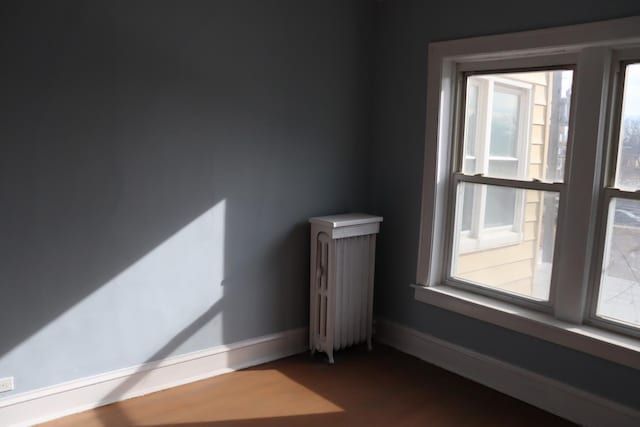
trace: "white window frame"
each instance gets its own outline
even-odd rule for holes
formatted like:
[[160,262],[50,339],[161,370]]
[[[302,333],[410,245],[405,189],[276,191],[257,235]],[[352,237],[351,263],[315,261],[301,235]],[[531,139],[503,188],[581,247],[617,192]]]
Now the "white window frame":
[[[415,290],[415,299],[638,369],[640,365],[640,339],[617,329],[607,327],[593,317],[591,306],[594,298],[593,267],[601,254],[593,250],[595,245],[602,246],[597,227],[602,222],[596,214],[604,198],[604,159],[609,133],[611,95],[616,75],[611,71],[617,54],[640,47],[640,16],[616,20],[519,33],[433,43],[429,45],[427,85],[427,106],[421,224]],[[447,249],[451,244],[451,214],[454,184],[461,179],[453,173],[453,148],[456,137],[460,100],[460,75],[465,72],[528,69],[574,65],[574,83],[564,182],[519,181],[493,178],[492,182],[518,188],[559,192],[560,197],[550,299],[547,304],[536,306],[516,298],[500,298],[451,285],[447,272],[451,254]],[[464,178],[465,182],[487,183],[486,177]]]
[[[531,101],[533,97],[533,85],[508,78],[493,76],[480,75],[474,77],[478,83],[478,104],[479,108],[475,132],[481,135],[474,145],[474,156],[468,156],[465,151],[461,148],[462,162],[471,157],[476,160],[476,168],[473,174],[486,173],[489,168],[489,162],[504,159],[512,160],[517,162],[518,176],[524,176],[527,171],[528,151],[528,142],[530,135],[532,116]],[[459,244],[459,253],[463,254],[517,244],[523,240],[523,230],[525,200],[521,197],[517,198],[512,225],[488,227],[484,225],[486,209],[486,187],[482,187],[479,194],[474,198],[474,207],[471,220],[471,229],[461,232]],[[501,87],[503,91],[514,93],[520,96],[519,115],[519,126],[517,139],[516,156],[507,158],[490,155],[491,112],[494,90],[496,85]]]

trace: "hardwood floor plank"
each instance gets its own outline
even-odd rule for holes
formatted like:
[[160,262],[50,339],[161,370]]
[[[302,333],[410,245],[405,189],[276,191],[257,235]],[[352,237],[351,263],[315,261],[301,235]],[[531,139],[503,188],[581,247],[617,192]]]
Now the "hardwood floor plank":
[[113,404],[44,424],[48,427],[104,427],[108,426],[187,427],[221,426],[242,427],[297,426],[305,427],[370,426],[572,426],[570,422],[390,348],[379,345],[371,353],[360,347],[336,353],[336,365],[328,365],[323,356],[298,355],[263,365]]

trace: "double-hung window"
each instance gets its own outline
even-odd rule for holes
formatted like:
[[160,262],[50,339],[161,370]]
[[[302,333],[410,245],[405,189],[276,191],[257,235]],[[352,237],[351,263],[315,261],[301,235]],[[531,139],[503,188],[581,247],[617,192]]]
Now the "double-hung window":
[[[560,186],[555,183],[558,168],[562,171],[564,161],[558,152],[566,149],[566,134],[559,129],[566,128],[573,73],[572,69],[552,69],[535,71],[481,74],[462,73],[460,89],[463,100],[459,119],[461,129],[453,154],[454,160],[452,176],[453,206],[452,235],[448,236],[452,258],[448,266],[450,279],[460,285],[470,284],[486,290],[494,290],[539,301],[545,301],[549,299],[551,263],[557,215],[557,205]],[[553,91],[554,84],[560,87],[560,95]]]
[[[598,257],[601,259],[594,282],[596,298],[592,300],[592,313],[596,320],[607,326],[622,330],[640,330],[640,62],[630,62],[621,61],[618,68],[619,82],[617,97],[619,103],[612,119],[612,139],[603,194],[601,220],[602,224]],[[640,51],[636,51],[636,61],[640,59]]]
[[433,43],[429,49],[426,138],[420,245],[415,293],[416,299],[638,368],[640,364],[640,17],[510,35]]

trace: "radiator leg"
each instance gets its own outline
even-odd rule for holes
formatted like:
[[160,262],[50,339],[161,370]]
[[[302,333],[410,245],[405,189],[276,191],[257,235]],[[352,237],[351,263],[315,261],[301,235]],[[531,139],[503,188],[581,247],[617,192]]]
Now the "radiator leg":
[[367,340],[367,345],[368,351],[372,351],[372,341],[371,337],[368,337]]
[[334,363],[333,351],[328,351],[327,354],[329,359],[329,363],[331,364],[335,364]]

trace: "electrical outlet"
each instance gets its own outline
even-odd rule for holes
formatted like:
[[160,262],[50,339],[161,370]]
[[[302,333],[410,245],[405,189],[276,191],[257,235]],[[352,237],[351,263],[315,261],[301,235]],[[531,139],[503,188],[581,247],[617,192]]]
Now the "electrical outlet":
[[12,377],[8,377],[4,378],[0,378],[0,393],[5,392],[12,391],[14,388],[14,378]]

